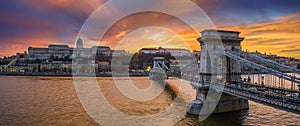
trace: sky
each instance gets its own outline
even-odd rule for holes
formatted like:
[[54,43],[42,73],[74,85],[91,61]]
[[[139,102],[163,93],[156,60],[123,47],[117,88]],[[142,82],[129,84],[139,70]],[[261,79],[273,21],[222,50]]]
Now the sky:
[[[47,47],[48,44],[67,44],[73,47],[82,26],[90,15],[100,7],[106,4],[109,0],[0,0],[0,57],[13,55],[17,52],[25,52],[29,46],[38,47]],[[300,0],[200,0],[191,0],[196,4],[205,12],[217,29],[224,30],[232,30],[241,32],[240,36],[245,38],[241,45],[244,50],[265,52],[284,56],[300,58]],[[114,49],[125,49],[134,52],[143,47],[154,47],[187,48],[193,50],[200,50],[199,44],[196,40],[199,36],[200,31],[195,31],[185,22],[174,16],[162,13],[154,12],[142,12],[130,15],[122,18],[106,31],[103,38],[98,38],[97,33],[91,33],[95,38],[90,41],[96,41],[100,45],[107,45]],[[195,12],[188,7],[185,8],[187,0],[180,3],[173,3],[168,6],[175,4],[183,7],[185,9],[176,10],[177,13],[183,15],[191,17],[195,16]],[[108,18],[114,14],[121,13],[122,10],[114,8],[105,12]],[[150,4],[140,3],[131,3],[124,0],[123,5],[133,5],[146,8]],[[163,1],[156,6],[162,6],[168,4]],[[99,26],[105,22],[98,21],[95,25]],[[86,48],[93,45],[85,45]]]

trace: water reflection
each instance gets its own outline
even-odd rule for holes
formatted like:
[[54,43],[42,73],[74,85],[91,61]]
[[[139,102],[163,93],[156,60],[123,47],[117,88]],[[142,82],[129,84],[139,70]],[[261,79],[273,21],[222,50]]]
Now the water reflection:
[[[86,112],[80,103],[77,97],[72,80],[72,78],[66,77],[7,77],[0,76],[0,125],[98,125]],[[180,126],[185,125],[223,125],[272,125],[276,126],[287,125],[300,125],[299,115],[276,109],[271,107],[249,101],[250,109],[246,110],[229,113],[211,115],[208,119],[203,122],[198,122],[198,117],[196,116],[187,115],[180,121],[176,125]],[[167,92],[162,93],[156,100],[149,102],[136,102],[127,98],[121,94],[109,89],[113,88],[113,82],[112,78],[97,78],[98,81],[101,88],[107,97],[114,106],[125,113],[140,116],[158,113],[163,110],[173,102],[172,96]],[[186,93],[182,94],[179,94],[183,99],[185,103],[195,98],[195,92],[189,86],[188,82],[182,82],[185,84],[181,86],[181,90]],[[149,85],[146,82],[149,78],[131,78],[136,86],[142,89],[146,89]],[[176,87],[181,80],[172,78],[167,81],[172,86]],[[113,125],[117,125],[121,122],[116,121],[111,123]],[[141,125],[145,123],[141,122],[135,125]],[[177,114],[174,110],[173,115]],[[85,81],[89,81],[88,77]]]

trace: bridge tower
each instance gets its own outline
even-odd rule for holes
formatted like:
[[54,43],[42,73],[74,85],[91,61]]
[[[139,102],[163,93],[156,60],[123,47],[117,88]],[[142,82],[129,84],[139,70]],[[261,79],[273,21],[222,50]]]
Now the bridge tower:
[[[216,30],[205,30],[202,32],[202,37],[197,39],[200,43],[201,49],[201,59],[200,70],[199,72],[201,76],[204,80],[204,83],[210,83],[211,80],[212,70],[213,69],[216,69],[213,71],[217,71],[221,72],[223,68],[227,69],[222,71],[226,71],[226,82],[236,83],[240,83],[241,73],[240,63],[233,60],[227,57],[223,57],[219,55],[216,53],[209,52],[209,49],[213,49],[210,51],[216,51],[216,50],[212,48],[215,48],[219,46],[223,46],[223,50],[231,52],[233,47],[241,49],[241,41],[245,40],[244,39],[239,37],[239,32],[232,31]],[[216,68],[212,68],[212,66],[211,65],[213,60],[219,60],[220,64],[216,65],[213,66]],[[211,60],[210,57],[214,57],[216,59]],[[227,65],[222,67],[221,65]],[[221,39],[222,43],[219,42]],[[215,56],[210,56],[210,55],[214,55]]]
[[166,75],[165,71],[167,68],[165,64],[166,63],[166,59],[163,57],[154,57],[153,60],[153,67],[151,71],[150,72],[149,76],[151,80],[153,80],[163,82],[167,79],[167,75]]
[[153,60],[153,68],[159,68],[159,67],[163,69],[164,71],[166,68],[165,61],[166,61],[164,57],[154,57]]
[[[205,30],[201,32],[202,37],[197,39],[200,43],[201,49],[201,56],[200,71],[199,71],[201,82],[201,89],[198,89],[197,92],[196,100],[191,102],[188,106],[186,111],[191,114],[199,114],[203,104],[203,101],[206,99],[210,84],[213,76],[217,76],[216,73],[221,73],[222,77],[226,76],[226,78],[221,78],[221,83],[232,83],[239,84],[241,80],[241,70],[239,62],[234,61],[227,57],[226,57],[217,51],[220,47],[226,51],[232,52],[233,47],[237,48],[241,48],[241,42],[245,39],[238,36],[240,32],[219,30]],[[235,111],[249,108],[248,101],[237,97],[225,94],[222,94],[218,104],[215,109],[213,113],[221,113]],[[194,108],[192,109],[187,109],[189,108]]]

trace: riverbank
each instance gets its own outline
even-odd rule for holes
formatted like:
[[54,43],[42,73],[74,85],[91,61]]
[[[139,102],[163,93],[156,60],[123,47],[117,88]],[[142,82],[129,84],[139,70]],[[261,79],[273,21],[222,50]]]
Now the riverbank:
[[59,76],[64,77],[71,77],[75,76],[82,77],[113,77],[128,77],[126,76],[135,77],[147,77],[150,75],[147,73],[131,73],[125,74],[111,73],[82,73],[78,74],[74,73],[59,73],[43,72],[27,73],[12,73],[4,72],[0,72],[0,76],[51,76],[55,77]]

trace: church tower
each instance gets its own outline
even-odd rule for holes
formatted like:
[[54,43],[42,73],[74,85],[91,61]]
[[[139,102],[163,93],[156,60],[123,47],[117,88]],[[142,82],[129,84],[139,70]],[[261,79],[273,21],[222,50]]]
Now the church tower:
[[76,44],[76,48],[83,48],[83,42],[81,38],[79,37],[77,40]]

